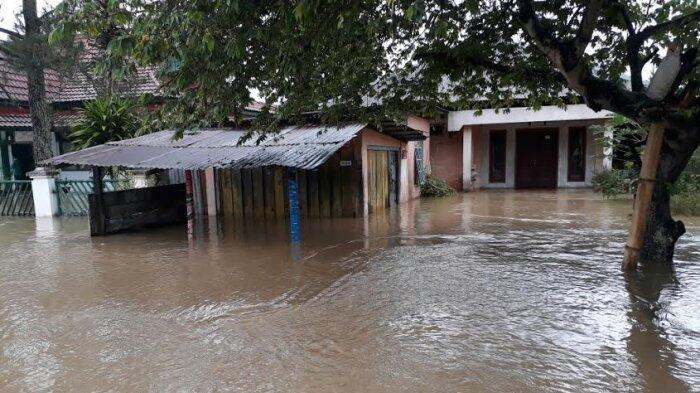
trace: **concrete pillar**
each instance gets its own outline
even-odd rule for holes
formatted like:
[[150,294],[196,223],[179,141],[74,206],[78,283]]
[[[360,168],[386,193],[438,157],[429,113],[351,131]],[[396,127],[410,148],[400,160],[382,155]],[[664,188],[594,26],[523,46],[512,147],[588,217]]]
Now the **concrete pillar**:
[[613,153],[613,131],[611,128],[607,128],[604,133],[604,137],[603,146],[604,146],[603,153],[603,170],[608,171],[612,169]]
[[463,190],[468,191],[472,189],[472,166],[473,162],[472,131],[472,127],[468,126],[464,126],[462,129],[463,147],[463,158],[462,178]]
[[32,179],[32,189],[35,212],[35,217],[53,217],[59,215],[59,211],[58,196],[56,190],[56,179],[60,172],[52,168],[38,167],[33,171],[26,174]]
[[142,170],[129,170],[128,173],[129,178],[132,180],[134,188],[144,188],[148,187],[147,172],[146,170]]
[[567,186],[568,182],[568,127],[563,126],[559,128],[558,165],[557,163],[558,171],[558,187],[563,187]]

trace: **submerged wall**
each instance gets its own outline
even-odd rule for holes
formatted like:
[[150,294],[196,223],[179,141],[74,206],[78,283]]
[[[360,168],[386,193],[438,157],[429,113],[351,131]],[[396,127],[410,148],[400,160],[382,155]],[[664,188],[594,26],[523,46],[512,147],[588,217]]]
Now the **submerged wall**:
[[129,230],[150,227],[156,227],[185,222],[186,218],[185,191],[185,184],[169,185],[101,193],[103,198],[92,193],[89,197],[89,210],[91,235],[99,236]]
[[431,141],[430,145],[431,153],[431,174],[445,181],[452,187],[457,190],[462,190],[462,174],[463,156],[462,152],[463,144],[462,131],[431,135]]

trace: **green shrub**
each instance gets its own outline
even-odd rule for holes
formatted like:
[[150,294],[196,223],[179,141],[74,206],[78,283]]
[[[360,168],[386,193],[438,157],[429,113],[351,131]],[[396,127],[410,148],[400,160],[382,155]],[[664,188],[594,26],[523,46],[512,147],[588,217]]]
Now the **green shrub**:
[[671,198],[670,203],[671,210],[673,214],[692,216],[700,216],[700,154],[695,154],[690,160],[684,171],[675,182],[670,187]]
[[611,170],[598,174],[593,177],[592,182],[595,191],[600,192],[607,198],[613,198],[619,195],[630,194],[635,191],[636,184],[636,180],[630,169],[611,169]]
[[421,186],[421,196],[426,197],[443,197],[451,195],[456,192],[452,187],[443,180],[439,178],[435,177],[431,175],[427,175],[425,180]]
[[700,193],[696,192],[692,192],[690,193],[682,193],[671,196],[670,202],[670,206],[672,214],[682,215],[689,216],[700,216]]

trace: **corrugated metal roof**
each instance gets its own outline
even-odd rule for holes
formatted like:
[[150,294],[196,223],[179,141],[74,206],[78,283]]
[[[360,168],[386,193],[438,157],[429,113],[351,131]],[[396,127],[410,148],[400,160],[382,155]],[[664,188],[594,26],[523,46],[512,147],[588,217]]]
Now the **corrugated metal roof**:
[[339,127],[307,126],[283,128],[278,134],[272,134],[257,145],[255,136],[239,145],[239,140],[249,131],[240,129],[205,129],[194,132],[186,132],[182,139],[173,141],[174,131],[166,130],[127,140],[112,142],[102,145],[62,155],[44,162],[45,165],[81,165],[107,167],[118,166],[133,168],[181,169],[232,168],[257,167],[276,165],[305,169],[312,169],[318,167],[362,130],[367,125],[353,122]]

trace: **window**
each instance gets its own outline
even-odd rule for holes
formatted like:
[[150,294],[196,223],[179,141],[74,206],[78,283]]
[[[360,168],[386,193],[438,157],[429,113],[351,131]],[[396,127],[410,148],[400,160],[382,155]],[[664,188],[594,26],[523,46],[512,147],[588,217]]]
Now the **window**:
[[417,141],[415,146],[414,155],[414,185],[420,186],[424,181],[425,175],[423,159],[423,141]]
[[586,153],[586,127],[571,127],[568,131],[568,181],[585,181],[585,175],[586,161],[585,157]]
[[506,130],[491,130],[489,134],[489,183],[504,183],[506,180]]

